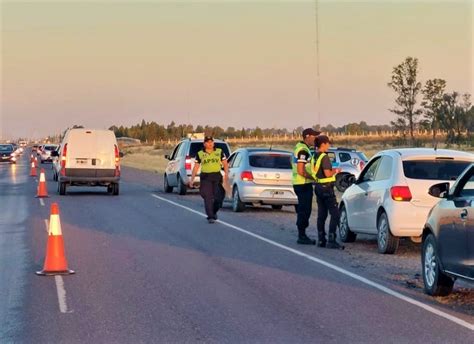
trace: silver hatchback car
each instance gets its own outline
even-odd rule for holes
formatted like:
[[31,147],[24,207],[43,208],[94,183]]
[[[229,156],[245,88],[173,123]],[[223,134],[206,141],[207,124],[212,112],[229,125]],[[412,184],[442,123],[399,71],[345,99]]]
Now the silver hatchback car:
[[244,211],[247,205],[271,205],[273,209],[280,210],[283,206],[296,205],[298,202],[292,186],[292,172],[291,159],[292,155],[289,151],[267,149],[263,148],[243,148],[235,151],[229,158],[229,181],[232,188],[232,208],[234,212],[240,212]]

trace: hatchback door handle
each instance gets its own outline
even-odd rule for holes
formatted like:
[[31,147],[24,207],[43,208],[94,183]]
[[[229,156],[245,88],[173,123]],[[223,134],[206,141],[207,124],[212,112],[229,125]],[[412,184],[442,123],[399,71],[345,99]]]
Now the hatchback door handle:
[[467,209],[464,209],[461,213],[460,215],[461,219],[466,220],[468,215],[468,213]]

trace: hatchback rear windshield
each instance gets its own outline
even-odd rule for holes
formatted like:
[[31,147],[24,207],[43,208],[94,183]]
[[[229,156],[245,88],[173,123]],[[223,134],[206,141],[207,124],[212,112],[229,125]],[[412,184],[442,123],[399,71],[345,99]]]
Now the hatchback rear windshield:
[[456,180],[461,173],[472,163],[469,162],[450,160],[428,160],[418,161],[403,161],[403,165],[404,173],[407,178],[415,179],[434,180]]
[[[189,155],[191,158],[195,158],[198,152],[204,148],[203,143],[197,142],[192,142],[191,145]],[[227,144],[223,143],[216,142],[215,144],[215,148],[221,148],[227,158],[229,158],[230,154],[229,149]]]
[[44,149],[48,151],[52,151],[56,150],[57,146],[45,146]]
[[249,156],[249,162],[250,166],[258,168],[281,169],[292,169],[291,163],[291,159],[290,155],[282,154],[253,154]]

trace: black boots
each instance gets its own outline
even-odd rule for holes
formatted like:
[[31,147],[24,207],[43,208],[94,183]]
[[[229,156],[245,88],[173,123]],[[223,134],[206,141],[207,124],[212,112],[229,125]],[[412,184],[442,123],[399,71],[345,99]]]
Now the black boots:
[[338,243],[336,239],[336,234],[334,233],[329,233],[329,239],[325,247],[331,249],[339,249],[344,250],[344,246]]
[[324,232],[320,233],[318,233],[318,247],[322,248],[326,247],[327,242],[326,240],[326,236]]
[[298,237],[297,244],[304,245],[315,245],[316,243],[316,241],[312,239],[311,239],[306,235],[305,230],[300,230],[299,228],[298,233]]

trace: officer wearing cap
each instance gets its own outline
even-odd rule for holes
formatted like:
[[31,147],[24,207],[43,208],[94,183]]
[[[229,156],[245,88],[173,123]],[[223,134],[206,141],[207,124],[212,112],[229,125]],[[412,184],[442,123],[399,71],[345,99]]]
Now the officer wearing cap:
[[315,139],[321,133],[310,128],[308,128],[303,131],[303,141],[297,143],[294,149],[292,165],[292,181],[293,187],[298,199],[298,205],[296,205],[298,237],[297,243],[304,245],[315,245],[315,240],[310,239],[306,234],[306,229],[309,225],[309,221],[312,209],[313,193],[313,184],[314,180],[310,174],[306,172],[305,167],[307,163],[309,163],[313,155],[313,150]]
[[[311,174],[315,181],[315,193],[317,198],[318,212],[317,224],[318,234],[318,246],[336,249],[341,249],[345,248],[336,241],[336,231],[339,221],[340,214],[336,197],[334,190],[335,176],[338,172],[337,170],[332,168],[331,162],[327,152],[330,146],[330,141],[328,137],[324,135],[319,135],[315,141],[315,152],[308,166],[309,174]],[[325,224],[329,213],[331,216],[328,237],[328,241],[326,241]]]
[[228,180],[228,167],[227,158],[221,148],[215,148],[214,141],[211,136],[206,136],[204,139],[204,148],[198,152],[195,159],[195,163],[189,185],[192,189],[194,186],[194,181],[200,167],[201,168],[200,179],[200,193],[204,201],[205,209],[207,216],[208,223],[214,223],[217,219],[217,213],[222,204],[225,193],[222,186],[222,178],[221,169],[224,168],[224,177],[226,184]]

